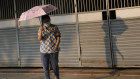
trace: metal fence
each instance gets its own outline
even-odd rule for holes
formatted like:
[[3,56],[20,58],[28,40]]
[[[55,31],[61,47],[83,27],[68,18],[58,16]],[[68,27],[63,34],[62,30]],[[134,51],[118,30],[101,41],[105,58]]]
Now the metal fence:
[[42,1],[40,0],[14,0],[16,1],[16,5],[17,17],[19,18],[22,12],[26,11],[34,6],[41,5],[42,5]]
[[[82,12],[95,11],[106,10],[106,0],[76,0],[77,2],[77,6],[78,12]],[[109,0],[109,9],[115,9],[120,8],[133,7],[140,6],[140,0]]]
[[45,0],[44,3],[47,4],[51,4],[57,7],[59,9],[53,12],[49,14],[52,14],[50,15],[55,14],[64,14],[71,13],[75,13],[74,0]]
[[0,0],[0,20],[7,19],[14,19],[15,18],[14,15],[14,4],[13,0]]
[[[17,15],[18,19],[22,12],[23,12],[33,7],[34,6],[45,4],[52,4],[58,8],[59,9],[53,12],[49,14],[51,15],[62,14],[66,14],[75,13],[75,7],[77,8],[77,12],[82,12],[97,11],[106,10],[106,0],[15,0],[15,2]],[[14,0],[0,0],[0,20],[7,19],[14,19],[15,15],[14,17]],[[109,0],[109,8],[111,9],[115,9],[129,7],[133,7],[140,6],[140,0]],[[76,4],[77,6],[77,7],[75,6]],[[75,2],[77,3],[74,3]]]
[[106,0],[76,0],[77,2],[77,8],[78,12],[84,12],[91,11],[104,10],[106,9]]
[[109,0],[109,7],[110,9],[117,8],[131,7],[139,6],[140,4],[140,0]]

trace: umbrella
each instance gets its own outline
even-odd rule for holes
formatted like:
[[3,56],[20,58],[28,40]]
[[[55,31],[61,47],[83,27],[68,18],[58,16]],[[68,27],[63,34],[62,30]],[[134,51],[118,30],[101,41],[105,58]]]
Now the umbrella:
[[22,13],[19,20],[20,21],[28,20],[33,18],[47,14],[57,9],[56,7],[50,4],[47,5],[37,6],[36,6],[30,9],[25,12]]
[[22,13],[18,21],[19,21],[19,28],[20,26],[20,21],[28,20],[33,18],[41,16],[49,13],[57,9],[56,7],[50,4],[46,5],[36,6]]

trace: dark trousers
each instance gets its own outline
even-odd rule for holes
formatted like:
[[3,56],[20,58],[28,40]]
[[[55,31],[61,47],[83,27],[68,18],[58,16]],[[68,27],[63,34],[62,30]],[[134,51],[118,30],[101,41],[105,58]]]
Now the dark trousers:
[[50,79],[49,65],[50,64],[53,70],[56,77],[56,79],[59,79],[59,72],[58,59],[58,52],[54,52],[56,53],[47,54],[49,53],[41,53],[41,60],[43,68],[44,74],[46,78],[46,79]]

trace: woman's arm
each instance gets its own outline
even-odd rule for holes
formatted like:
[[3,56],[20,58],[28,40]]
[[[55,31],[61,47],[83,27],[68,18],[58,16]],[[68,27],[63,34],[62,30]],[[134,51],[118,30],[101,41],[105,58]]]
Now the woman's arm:
[[43,27],[41,26],[40,25],[40,30],[38,36],[38,40],[41,41],[42,39],[42,31]]
[[57,40],[55,48],[55,51],[57,51],[60,43],[60,37],[58,35]]

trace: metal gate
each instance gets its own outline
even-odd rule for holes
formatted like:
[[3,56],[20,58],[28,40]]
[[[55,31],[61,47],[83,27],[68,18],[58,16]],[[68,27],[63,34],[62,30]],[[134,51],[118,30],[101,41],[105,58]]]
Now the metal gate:
[[102,22],[96,22],[83,24],[79,24],[80,36],[81,53],[82,65],[84,67],[112,67],[111,55],[110,52],[109,44],[108,29],[107,22],[105,21]]
[[[93,0],[87,1],[83,0],[78,2],[84,3],[85,2],[86,4],[82,6],[82,7],[78,9],[80,12],[85,12],[85,14],[87,17],[84,16],[84,13],[83,14],[85,20],[82,19],[84,23],[79,23],[79,31],[80,39],[81,53],[81,57],[82,67],[113,67],[111,68],[120,67],[140,67],[139,63],[140,63],[138,54],[139,48],[139,43],[137,43],[139,39],[139,37],[134,37],[139,34],[138,27],[138,20],[140,19],[123,20],[120,18],[118,17],[116,18],[120,20],[111,20],[110,12],[112,9],[129,7],[136,6],[140,5],[138,0],[126,0],[106,0],[103,4],[107,6],[103,7],[105,6],[100,6],[100,7],[93,4],[95,6],[94,8],[89,5],[89,2]],[[92,17],[93,15],[86,15],[86,12],[92,10],[100,10],[108,12],[107,13],[107,21],[95,22],[84,22],[85,21],[87,20],[90,21],[94,19],[88,19],[89,16]],[[97,3],[101,4],[100,1],[96,2],[95,0],[94,1],[93,3]],[[80,20],[81,20],[81,18],[79,19]],[[128,29],[129,27],[129,31]],[[133,55],[132,53],[133,51]]]
[[140,23],[139,24],[140,18],[136,18],[134,19],[129,19],[121,20],[123,19],[116,20],[112,20],[111,23],[112,36],[113,50],[113,60],[115,67],[140,67],[140,53],[139,55],[140,49],[140,27],[139,29]]
[[[31,27],[27,26],[22,26],[20,30],[19,31],[19,43],[20,53],[21,63],[21,67],[38,67],[42,66],[41,64],[40,53],[39,46],[40,48],[40,43],[37,38],[37,34],[38,32],[39,26],[35,26]],[[59,30],[60,28],[61,34],[60,49],[61,51],[59,53],[59,66],[62,67],[78,67],[79,65],[78,49],[76,38],[77,40],[76,33],[76,25],[72,24],[68,24],[70,25],[58,25]]]
[[5,29],[7,28],[3,29],[0,29],[0,66],[3,67],[14,67],[18,66],[18,61],[17,46],[16,33],[16,29],[14,28]]

